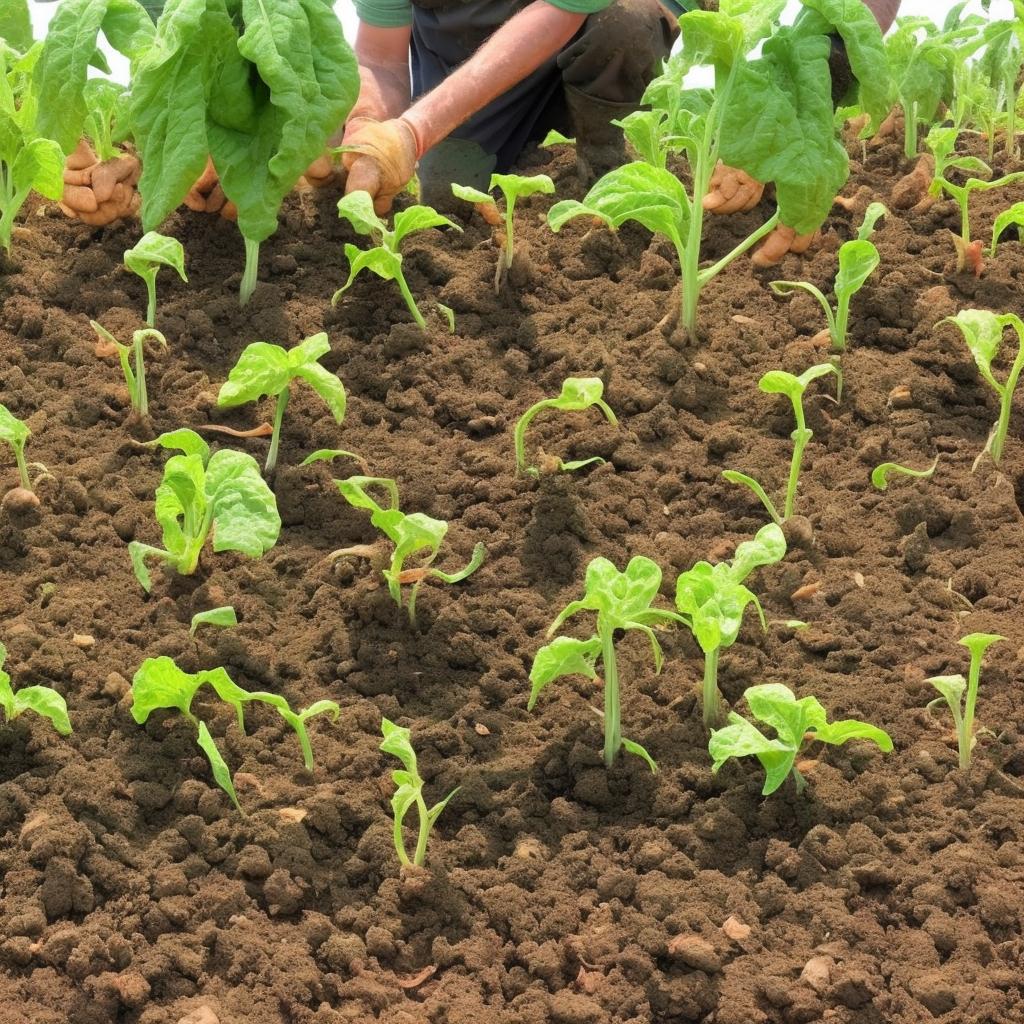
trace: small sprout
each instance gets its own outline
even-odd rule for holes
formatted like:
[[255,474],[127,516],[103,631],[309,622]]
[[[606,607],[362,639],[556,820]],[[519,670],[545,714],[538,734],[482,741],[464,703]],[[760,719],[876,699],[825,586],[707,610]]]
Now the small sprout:
[[1024,225],[1024,202],[1018,202],[998,215],[995,219],[993,229],[991,246],[989,252],[990,257],[995,257],[999,240],[1005,231],[1011,226],[1016,226],[1020,236],[1020,230]]
[[236,626],[238,621],[234,606],[223,606],[196,613],[191,620],[190,635],[194,637],[200,625],[218,626],[223,628]]
[[318,449],[301,461],[300,466],[308,466],[323,461],[332,461],[338,458],[345,457],[353,459],[365,469],[366,463],[362,457],[355,453],[347,450],[337,449]]
[[40,685],[23,687],[16,691],[12,688],[10,675],[2,669],[7,657],[7,650],[4,644],[0,642],[0,705],[3,709],[7,721],[12,722],[28,709],[50,721],[54,728],[60,735],[68,736],[72,731],[64,697],[52,688]]
[[[1024,321],[1014,313],[998,315],[986,310],[967,309],[959,312],[956,316],[944,318],[940,323],[953,323],[959,328],[982,376],[996,392],[1000,401],[1000,415],[989,437],[986,448],[997,466],[1000,462],[1009,427],[1014,392],[1024,366]],[[1003,341],[1004,330],[1010,326],[1016,331],[1018,350],[1004,384],[1000,384],[993,374],[992,367]]]
[[620,690],[615,643],[615,631],[639,630],[646,635],[651,644],[656,672],[660,673],[663,659],[661,648],[652,627],[672,621],[686,624],[686,620],[673,612],[651,607],[660,587],[662,574],[657,564],[642,555],[630,560],[622,573],[607,559],[600,557],[592,560],[586,570],[584,598],[569,603],[558,615],[547,632],[548,638],[569,618],[584,610],[596,612],[596,633],[585,641],[560,635],[536,653],[530,674],[531,688],[528,709],[532,710],[543,690],[554,680],[569,675],[582,675],[591,680],[596,679],[596,662],[601,659],[604,681],[604,762],[609,769],[621,749],[641,757],[653,772],[657,771],[656,762],[641,745],[622,736]]
[[726,469],[722,475],[727,481],[745,485],[759,498],[773,520],[779,525],[793,516],[803,454],[813,434],[806,424],[803,406],[803,395],[808,385],[814,380],[831,372],[839,374],[834,364],[818,364],[811,367],[798,377],[784,371],[769,371],[760,379],[759,388],[767,394],[782,394],[789,398],[792,405],[797,426],[791,434],[794,446],[783,512],[781,516],[776,507],[760,484],[748,475]]
[[566,136],[557,130],[551,128],[539,145],[544,148],[550,148],[556,145],[576,145],[576,138],[571,138]]
[[457,197],[474,204],[490,204],[494,201],[489,193],[497,188],[502,192],[505,203],[504,221],[505,231],[503,255],[498,264],[495,277],[495,290],[500,292],[500,287],[513,263],[515,247],[513,215],[517,199],[535,194],[553,194],[556,186],[548,175],[525,176],[513,174],[492,174],[487,193],[471,187],[452,184],[452,192]]
[[164,549],[133,541],[127,545],[135,574],[146,593],[152,588],[146,559],[157,558],[183,575],[190,575],[196,571],[203,547],[212,533],[214,551],[236,551],[257,559],[276,544],[281,524],[275,498],[260,474],[257,462],[247,454],[227,449],[220,450],[211,456],[209,447],[199,435],[187,428],[161,435],[149,445],[181,450],[184,454],[172,456],[165,465],[163,479],[156,491],[155,515],[163,530]]
[[787,552],[786,541],[780,526],[772,522],[760,529],[753,540],[740,543],[731,562],[723,562],[713,565],[705,561],[699,562],[677,578],[675,606],[686,620],[705,657],[702,697],[703,719],[706,726],[712,728],[720,723],[722,716],[721,697],[718,687],[718,667],[720,651],[732,645],[738,637],[746,607],[752,602],[760,618],[763,630],[767,628],[763,611],[756,595],[742,584],[755,568],[779,563]]
[[[389,478],[357,476],[335,482],[341,494],[350,505],[371,512],[371,524],[381,531],[395,546],[390,565],[383,572],[391,597],[399,607],[403,606],[401,586],[412,584],[406,605],[411,623],[415,625],[416,601],[420,586],[431,577],[450,584],[461,582],[477,570],[485,558],[485,548],[482,542],[475,546],[470,562],[457,573],[446,573],[432,566],[448,530],[448,523],[420,513],[405,514],[400,511],[397,483]],[[390,499],[390,505],[384,508],[367,493],[370,487],[384,488]],[[404,569],[405,560],[417,555],[424,555],[417,568]],[[342,551],[333,553],[332,558],[346,553]]]
[[363,270],[368,270],[385,280],[395,280],[411,314],[421,329],[426,330],[426,322],[416,304],[403,274],[401,244],[409,234],[435,227],[444,226],[462,231],[457,225],[430,207],[419,205],[410,206],[394,215],[394,229],[388,229],[386,224],[374,211],[369,193],[359,190],[344,196],[338,203],[338,216],[348,221],[356,232],[370,237],[376,246],[364,251],[346,242],[345,251],[350,267],[349,280],[332,296],[332,305],[336,305],[343,293],[348,289]]
[[[526,430],[532,420],[545,409],[555,409],[563,411],[583,411],[596,406],[611,425],[617,425],[617,419],[613,411],[603,399],[603,383],[600,378],[570,378],[563,382],[560,395],[556,398],[541,400],[529,408],[519,419],[514,430],[514,442],[517,471],[535,476],[540,474],[536,468],[527,465],[525,439]],[[559,468],[563,471],[571,471],[602,459],[592,458],[579,461],[566,463],[559,460]]]
[[292,381],[298,379],[306,381],[325,403],[339,425],[343,420],[346,410],[346,395],[341,379],[320,365],[319,359],[331,350],[327,333],[322,332],[305,339],[291,349],[263,342],[250,343],[243,351],[218,394],[218,407],[235,407],[268,396],[277,398],[272,437],[265,465],[264,472],[269,475],[276,467],[283,416],[289,401]]
[[[163,334],[154,328],[147,328],[134,331],[132,345],[127,347],[96,321],[90,320],[90,324],[101,340],[106,342],[118,355],[128,391],[133,412],[138,418],[142,419],[148,416],[148,395],[144,357],[144,342],[151,338],[167,348],[167,342]],[[131,363],[131,359],[134,354],[134,372]]]
[[956,727],[960,770],[970,770],[972,752],[975,741],[974,730],[975,712],[982,660],[988,647],[1006,638],[995,634],[974,633],[963,638],[958,642],[969,649],[971,655],[968,680],[961,675],[937,676],[926,680],[942,695],[928,704],[929,709],[944,700],[950,708]]
[[925,469],[917,470],[892,462],[882,463],[871,472],[871,482],[878,490],[885,491],[888,486],[888,477],[892,474],[903,475],[915,478],[932,478],[940,458],[936,456],[931,466]]
[[160,709],[177,709],[197,729],[197,742],[209,760],[215,781],[229,797],[236,808],[241,811],[230,772],[206,725],[190,709],[198,689],[208,683],[220,699],[234,708],[239,729],[245,735],[244,703],[256,701],[273,707],[297,735],[307,772],[314,769],[314,760],[306,723],[318,714],[329,713],[336,722],[340,709],[334,701],[322,700],[299,712],[294,712],[284,698],[274,693],[245,690],[234,683],[223,666],[190,674],[180,669],[171,658],[164,656],[145,660],[134,675],[131,687],[132,699],[131,713],[137,724],[144,725],[152,711]]
[[732,711],[729,716],[729,726],[711,733],[709,751],[713,761],[712,773],[717,774],[724,763],[732,757],[756,756],[767,773],[761,795],[770,795],[780,787],[788,775],[792,774],[798,793],[803,792],[806,782],[794,764],[805,742],[821,742],[839,746],[854,738],[872,741],[884,752],[892,752],[892,740],[883,730],[858,720],[845,720],[828,723],[826,711],[814,696],[797,699],[789,688],[778,683],[749,687],[743,694],[753,717],[773,729],[776,735],[771,740],[748,720]]
[[25,447],[31,432],[27,425],[16,417],[4,406],[0,403],[0,442],[7,442],[12,448],[19,474],[20,488],[29,493],[34,493],[33,483],[29,474],[30,465],[42,471],[36,481],[50,475],[41,463],[26,463]]
[[[380,745],[381,750],[398,758],[405,768],[392,770],[392,778],[397,788],[392,797],[393,827],[394,846],[399,860],[403,866],[414,865],[420,867],[425,865],[427,846],[430,834],[438,818],[460,787],[453,790],[429,810],[422,794],[423,781],[418,772],[417,759],[411,743],[410,730],[396,725],[386,718],[382,720],[381,730],[384,738]],[[404,817],[415,802],[417,808],[419,829],[415,850],[411,860],[406,851],[403,830]]]
[[438,310],[444,318],[448,326],[450,334],[455,335],[456,323],[454,310],[450,307],[442,303],[438,302],[436,305]]
[[138,275],[145,282],[148,297],[146,323],[149,328],[155,327],[156,305],[156,278],[161,266],[168,266],[174,269],[185,283],[188,280],[184,268],[184,251],[182,245],[177,239],[163,235],[155,231],[150,231],[145,234],[135,246],[124,253],[124,264],[126,268]]

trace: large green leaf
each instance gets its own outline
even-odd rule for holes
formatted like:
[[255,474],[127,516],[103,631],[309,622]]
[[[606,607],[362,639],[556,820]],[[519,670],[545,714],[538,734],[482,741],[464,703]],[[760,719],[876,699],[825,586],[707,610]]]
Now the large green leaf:
[[873,243],[867,240],[855,239],[843,243],[839,250],[838,257],[839,265],[834,287],[837,300],[848,299],[858,292],[868,278],[878,266],[880,258],[877,249]]
[[280,531],[281,523],[274,495],[262,477],[257,462],[247,454],[223,448],[212,456],[206,471],[205,488],[212,511],[213,551],[234,550],[257,559],[276,544]]
[[531,691],[527,709],[532,709],[541,693],[549,683],[563,676],[580,674],[590,679],[596,678],[595,663],[601,649],[601,641],[596,636],[586,640],[560,636],[536,652],[530,673]]
[[33,44],[33,35],[28,0],[0,0],[0,40],[22,53],[26,52]]
[[232,407],[257,400],[266,395],[277,395],[287,387],[291,377],[291,369],[288,354],[282,347],[264,342],[253,342],[246,347],[234,366],[229,372],[228,380],[221,386],[217,401],[219,406]]
[[9,443],[12,447],[19,448],[24,445],[30,435],[30,430],[24,422],[18,419],[4,406],[0,403],[0,440]]
[[209,672],[190,674],[180,669],[170,657],[161,656],[144,660],[133,677],[131,689],[132,697],[131,713],[137,724],[144,724],[152,712],[159,709],[177,709],[187,716],[191,716],[191,703],[199,687],[208,680]]
[[64,156],[59,145],[48,138],[36,138],[27,143],[19,152],[12,165],[11,178],[15,193],[35,191],[46,198],[53,200],[59,199],[63,193],[63,178]]
[[184,250],[180,241],[175,238],[163,235],[155,231],[148,231],[132,248],[125,251],[123,259],[126,267],[147,282],[154,277],[161,266],[169,266],[177,272],[182,281],[188,281],[184,267]]

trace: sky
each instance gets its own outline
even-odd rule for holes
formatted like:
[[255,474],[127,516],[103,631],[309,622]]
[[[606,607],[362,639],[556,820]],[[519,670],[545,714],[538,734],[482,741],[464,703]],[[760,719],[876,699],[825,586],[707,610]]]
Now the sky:
[[[953,0],[903,0],[899,16],[926,15],[941,24],[948,10],[955,5]],[[37,39],[45,33],[46,27],[58,5],[50,2],[35,2],[30,5]],[[339,0],[334,5],[344,26],[346,36],[350,42],[354,40],[357,22],[353,0]],[[1003,19],[1012,17],[1011,0],[992,0],[990,14],[992,19]],[[109,58],[114,78],[123,82],[127,81],[127,63],[118,54],[110,54]],[[964,13],[981,13],[981,0],[971,0]],[[799,3],[793,0],[787,9],[790,19],[800,7]]]

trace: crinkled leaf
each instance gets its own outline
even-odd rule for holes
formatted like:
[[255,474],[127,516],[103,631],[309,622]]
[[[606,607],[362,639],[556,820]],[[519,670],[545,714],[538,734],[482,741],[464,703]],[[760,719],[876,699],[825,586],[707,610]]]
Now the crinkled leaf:
[[732,560],[732,578],[737,582],[741,582],[756,568],[780,562],[786,554],[787,548],[785,537],[781,528],[776,523],[770,523],[759,529],[754,538],[738,545]]
[[63,193],[63,179],[64,155],[57,143],[47,138],[35,138],[22,148],[15,159],[10,172],[12,185],[16,192],[30,189],[51,200],[59,199]]
[[766,776],[761,795],[769,795],[782,785],[793,766],[798,750],[779,740],[766,738],[752,723],[734,713],[729,714],[729,725],[719,730],[712,730],[708,749],[713,761],[712,770],[716,774],[728,759],[733,757],[756,756],[764,769]]
[[31,685],[14,691],[12,707],[8,712],[9,718],[15,718],[25,711],[30,710],[49,720],[58,733],[65,736],[71,734],[72,728],[69,718],[65,698],[52,688],[39,685]]
[[417,758],[411,743],[411,734],[408,728],[399,726],[384,717],[381,726],[383,739],[379,746],[380,750],[398,758],[404,766],[410,777],[409,782],[418,778]]
[[339,296],[350,287],[358,275],[364,270],[368,270],[385,280],[393,280],[401,274],[402,255],[382,247],[362,251],[350,243],[345,244],[345,254],[350,266],[349,277],[345,284],[335,295],[332,301],[336,301]]
[[428,206],[413,205],[395,214],[394,219],[392,247],[397,251],[400,247],[402,242],[409,234],[445,225],[461,232],[461,228],[449,219]]
[[280,531],[281,523],[274,495],[262,477],[256,461],[247,454],[229,450],[220,450],[211,457],[206,474],[206,492],[213,511],[213,547],[215,551],[235,550],[254,558],[260,557],[276,543]]
[[536,194],[552,194],[556,191],[554,183],[548,175],[540,174],[536,175],[492,174],[489,185],[490,190],[500,189],[507,199],[516,199]]
[[1012,225],[1024,228],[1024,202],[1018,202],[998,215],[994,222],[990,255],[994,257],[996,253],[998,242],[1005,231]]
[[[745,23],[738,18],[730,16],[720,10],[716,12],[698,10],[685,13],[679,19],[682,41],[683,60],[690,66],[712,65],[726,71],[746,53]],[[748,13],[752,5],[744,4]]]
[[531,688],[528,709],[532,709],[541,693],[548,684],[562,676],[579,674],[591,679],[596,678],[595,665],[601,650],[601,640],[596,636],[586,640],[560,636],[538,651],[534,658],[530,674]]
[[210,455],[209,446],[199,434],[189,428],[181,428],[177,430],[163,433],[149,444],[171,450],[179,450],[188,455],[198,455],[204,467],[208,463]]
[[163,544],[167,551],[176,558],[185,554],[189,539],[185,532],[186,527],[197,530],[203,522],[207,504],[204,467],[200,455],[180,455],[171,457],[165,465],[163,478],[155,493],[155,516],[163,531]]
[[227,381],[222,385],[218,395],[218,406],[232,407],[258,400],[265,395],[277,395],[287,387],[291,377],[288,353],[282,347],[264,342],[253,342],[246,347],[230,372]]
[[223,606],[195,613],[191,620],[190,635],[195,636],[199,625],[210,625],[225,628],[237,625],[237,616],[233,606]]
[[154,231],[148,231],[135,246],[125,252],[123,257],[125,266],[144,280],[154,277],[160,266],[167,266],[173,268],[182,280],[188,282],[184,267],[184,250],[180,240]]
[[925,680],[930,684],[940,693],[952,710],[959,712],[961,707],[963,696],[967,687],[967,680],[960,674],[931,677]]
[[208,672],[189,674],[180,669],[170,657],[147,658],[135,673],[131,685],[132,700],[131,713],[137,724],[144,724],[153,711],[159,709],[177,709],[187,716],[191,715],[190,707],[195,694],[201,685],[208,680]]
[[861,739],[871,741],[884,752],[890,752],[894,749],[891,737],[883,730],[869,724],[856,720],[841,720],[816,727],[813,734],[815,740],[833,745],[841,745],[850,740]]
[[835,281],[834,288],[837,299],[841,300],[845,297],[852,297],[863,285],[879,264],[880,257],[874,244],[867,240],[855,239],[843,243],[839,249],[838,258],[839,267]]
[[963,309],[954,316],[945,318],[942,322],[955,324],[960,330],[981,374],[999,391],[1000,387],[992,375],[992,364],[1002,343],[1004,329],[1008,322],[1007,318],[982,309]]
[[4,441],[17,448],[23,446],[30,435],[30,430],[24,422],[18,419],[4,406],[0,403],[0,441]]
[[657,595],[661,584],[662,574],[660,567],[650,559],[643,556],[634,556],[621,573],[612,562],[602,557],[595,558],[588,565],[585,578],[586,606],[597,611],[609,629],[624,628],[650,610],[651,603]]

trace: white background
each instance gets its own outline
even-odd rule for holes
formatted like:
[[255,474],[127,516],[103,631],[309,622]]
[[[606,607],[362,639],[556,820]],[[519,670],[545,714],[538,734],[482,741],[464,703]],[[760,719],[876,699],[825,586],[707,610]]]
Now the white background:
[[[953,0],[902,0],[899,16],[926,15],[941,24],[948,10],[955,5]],[[45,34],[47,25],[59,4],[49,2],[41,3],[31,3],[32,17],[37,39]],[[357,22],[353,0],[337,0],[335,7],[344,26],[346,36],[350,42],[354,41]],[[1011,0],[993,0],[990,15],[991,19],[1006,19],[1013,16]],[[108,54],[114,78],[126,83],[128,75],[127,63],[117,54]],[[982,13],[980,0],[971,0],[964,13]],[[785,20],[791,20],[800,4],[793,1],[784,16]]]

